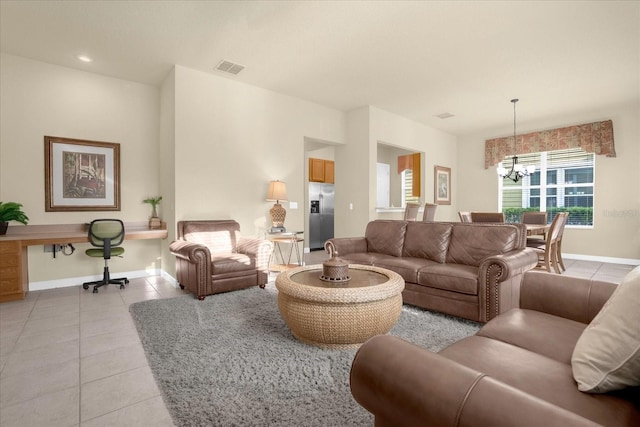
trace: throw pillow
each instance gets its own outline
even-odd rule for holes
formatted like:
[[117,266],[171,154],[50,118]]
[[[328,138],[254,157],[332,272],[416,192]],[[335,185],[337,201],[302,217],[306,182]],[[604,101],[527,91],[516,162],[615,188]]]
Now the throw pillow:
[[640,385],[640,267],[637,267],[628,274],[601,310],[587,327],[578,340],[571,359],[573,375],[580,391],[591,393],[603,393],[628,387]]

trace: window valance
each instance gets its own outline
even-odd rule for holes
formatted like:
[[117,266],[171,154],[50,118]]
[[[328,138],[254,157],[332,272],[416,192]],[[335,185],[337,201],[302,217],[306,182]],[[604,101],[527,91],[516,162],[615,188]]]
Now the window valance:
[[485,140],[485,169],[497,164],[508,156],[548,151],[572,148],[581,148],[587,152],[610,157],[616,157],[614,142],[612,120],[603,121],[529,133],[522,135],[517,135],[515,152],[513,137],[505,137]]

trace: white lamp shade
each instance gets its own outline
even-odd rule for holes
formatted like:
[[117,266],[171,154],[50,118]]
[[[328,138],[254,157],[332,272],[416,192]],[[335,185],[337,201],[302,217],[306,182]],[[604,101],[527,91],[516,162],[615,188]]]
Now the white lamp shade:
[[283,201],[287,201],[286,188],[286,183],[279,181],[270,181],[269,188],[267,197],[267,201],[277,201],[275,202]]

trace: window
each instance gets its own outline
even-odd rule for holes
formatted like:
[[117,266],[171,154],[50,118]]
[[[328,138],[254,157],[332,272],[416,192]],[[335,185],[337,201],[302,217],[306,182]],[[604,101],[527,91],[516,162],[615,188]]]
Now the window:
[[402,186],[401,190],[402,198],[402,206],[406,206],[406,202],[414,202],[419,203],[420,196],[414,196],[413,189],[414,188],[413,181],[413,171],[410,169],[405,169],[402,173],[401,182]]
[[[522,179],[516,183],[510,180],[499,178],[499,199],[500,209],[504,212],[508,222],[519,222],[523,210],[538,210],[548,212],[548,219],[550,223],[557,212],[565,211],[570,213],[568,220],[568,225],[585,226],[593,226],[593,209],[595,154],[586,152],[579,148],[527,154],[518,157],[520,163],[524,165],[534,164],[537,169],[535,173]],[[507,169],[511,168],[511,157],[504,159],[501,165]]]

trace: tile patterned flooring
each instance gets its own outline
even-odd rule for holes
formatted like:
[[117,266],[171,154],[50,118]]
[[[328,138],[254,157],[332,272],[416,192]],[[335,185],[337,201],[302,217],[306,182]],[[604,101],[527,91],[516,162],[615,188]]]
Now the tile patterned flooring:
[[[0,304],[0,423],[1,427],[72,426],[94,427],[103,426],[173,426],[172,420],[165,407],[146,360],[141,343],[128,310],[129,304],[147,299],[168,298],[186,294],[159,277],[155,276],[132,280],[125,291],[115,286],[103,287],[97,295],[79,286],[32,292],[22,301]],[[634,266],[565,259],[567,267],[566,275],[619,282]],[[323,251],[316,251],[305,255],[305,263],[310,264],[320,263],[327,257]],[[273,286],[273,275],[269,286]]]

